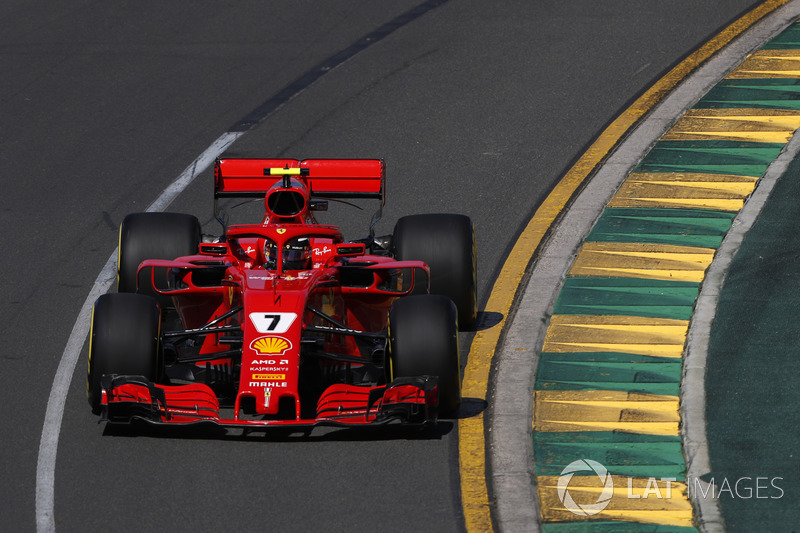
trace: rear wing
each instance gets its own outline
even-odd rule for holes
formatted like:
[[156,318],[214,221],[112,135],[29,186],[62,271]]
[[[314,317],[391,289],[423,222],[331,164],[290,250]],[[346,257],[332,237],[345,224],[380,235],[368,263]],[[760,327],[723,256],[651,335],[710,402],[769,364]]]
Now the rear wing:
[[357,198],[379,199],[382,207],[385,202],[385,166],[383,160],[377,159],[309,159],[303,160],[287,159],[230,158],[216,160],[215,165],[214,199],[226,197],[256,197],[263,196],[271,186],[283,177],[284,173],[279,173],[276,169],[291,170],[284,174],[292,174],[306,183],[312,197],[325,198]]

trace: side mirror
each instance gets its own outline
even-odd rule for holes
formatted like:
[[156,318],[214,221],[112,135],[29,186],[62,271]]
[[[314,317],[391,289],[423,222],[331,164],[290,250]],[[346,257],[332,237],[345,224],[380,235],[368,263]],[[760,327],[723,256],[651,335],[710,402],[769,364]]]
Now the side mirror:
[[340,243],[336,245],[336,256],[351,257],[365,255],[366,253],[366,248],[365,244],[361,243]]
[[309,211],[328,211],[328,201],[326,200],[313,199],[309,201]]
[[199,246],[199,253],[203,255],[210,255],[221,256],[228,255],[229,251],[228,243],[201,243]]

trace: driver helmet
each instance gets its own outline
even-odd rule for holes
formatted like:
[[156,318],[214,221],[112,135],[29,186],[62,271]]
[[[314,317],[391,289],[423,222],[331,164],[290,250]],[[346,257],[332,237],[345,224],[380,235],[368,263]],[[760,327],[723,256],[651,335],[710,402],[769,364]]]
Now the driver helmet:
[[265,239],[263,247],[264,268],[268,270],[273,270],[277,269],[278,250],[277,246],[273,241],[269,239]]
[[310,268],[310,243],[308,238],[301,238],[289,242],[284,246],[283,253],[283,268],[286,270],[305,270]]

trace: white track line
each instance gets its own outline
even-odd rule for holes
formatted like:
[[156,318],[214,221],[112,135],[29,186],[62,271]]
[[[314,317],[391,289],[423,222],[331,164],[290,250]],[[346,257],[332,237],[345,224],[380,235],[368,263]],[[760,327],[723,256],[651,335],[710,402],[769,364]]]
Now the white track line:
[[[117,250],[115,249],[100,272],[78,315],[58,366],[49,397],[40,441],[36,474],[36,523],[37,533],[55,532],[54,501],[55,470],[58,442],[65,404],[73,373],[90,328],[91,309],[96,299],[110,289],[116,277]],[[220,155],[245,132],[224,133],[173,181],[145,211],[162,211],[168,207],[180,193],[184,191],[198,175],[208,168],[219,155]]]

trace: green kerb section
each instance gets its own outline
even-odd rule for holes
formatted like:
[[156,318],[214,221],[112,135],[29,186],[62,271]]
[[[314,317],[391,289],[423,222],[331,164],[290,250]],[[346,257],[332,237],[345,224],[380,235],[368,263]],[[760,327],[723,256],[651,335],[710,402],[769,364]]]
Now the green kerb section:
[[767,167],[779,154],[784,144],[721,141],[659,141],[636,169],[635,172],[670,173],[682,172],[691,173],[727,174],[745,176],[762,176]]
[[[681,361],[672,362],[664,357],[664,362],[628,363],[604,363],[572,361],[566,354],[542,354],[543,360],[540,365],[541,375],[537,377],[536,383],[538,390],[585,390],[581,384],[589,382],[595,385],[602,384],[602,390],[623,390],[627,392],[641,392],[665,395],[677,395],[681,371]],[[652,389],[658,389],[657,393]]]
[[695,109],[729,109],[744,108],[786,110],[800,110],[800,80],[792,79],[741,79],[739,80],[725,80],[714,88],[696,105]]
[[[614,475],[641,478],[671,478],[686,482],[686,471],[680,435],[655,435],[627,432],[621,429],[610,431],[533,431],[532,439],[536,476],[558,477],[572,461],[587,458],[600,462]],[[542,352],[538,366],[534,387],[536,391],[617,391],[637,395],[679,396],[682,359],[621,352],[597,352],[591,345],[582,349],[570,347],[570,353]],[[690,320],[700,288],[700,283],[667,281],[640,278],[571,276],[566,279],[555,304],[553,315],[619,316]],[[717,249],[738,213],[698,208],[607,207],[588,236],[587,243],[627,243],[684,246]],[[669,173],[673,179],[676,174],[722,174],[760,178],[785,145],[781,143],[710,140],[659,140],[635,169],[636,173]],[[790,74],[783,78],[739,79],[733,76],[720,82],[696,104],[695,109],[743,109],[800,110],[800,80],[792,79]],[[542,528],[543,533],[670,532],[697,531],[689,527],[574,517],[574,522],[549,521],[545,513]],[[800,26],[796,23],[764,46],[762,50],[800,50]],[[800,55],[795,68],[800,72]],[[594,475],[588,472],[574,475]]]
[[[677,482],[685,482],[684,462],[680,437],[668,437],[604,431],[594,432],[556,432],[542,433],[542,437],[534,440],[534,452],[536,459],[536,474],[544,476],[559,476],[563,468],[563,461],[571,462],[576,453],[586,453],[585,457],[590,458],[603,464],[612,475],[639,477],[675,477]],[[574,475],[594,475],[593,472],[578,472]],[[679,476],[675,476],[678,471],[683,473]]]
[[615,208],[606,208],[600,218],[587,238],[587,242],[612,242],[641,243],[716,248],[720,245],[734,218],[734,213],[718,211],[694,209]]
[[800,49],[800,25],[795,23],[762,47],[763,50],[777,50],[784,49],[788,50],[795,49]]
[[689,320],[691,316],[694,302],[699,293],[699,284],[691,282],[678,282],[633,278],[595,278],[573,277],[566,280],[554,308],[554,314],[579,315],[616,315]]
[[[542,352],[535,382],[535,390],[544,391],[581,391],[604,390],[677,397],[680,391],[681,361],[677,359],[616,352],[582,352],[554,353]],[[546,435],[546,433],[535,433],[534,438],[538,435]]]

